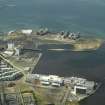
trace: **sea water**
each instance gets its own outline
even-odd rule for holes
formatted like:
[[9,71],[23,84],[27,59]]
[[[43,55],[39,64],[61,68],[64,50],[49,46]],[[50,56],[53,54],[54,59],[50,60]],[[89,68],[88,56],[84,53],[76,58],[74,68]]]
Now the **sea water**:
[[91,35],[104,36],[105,30],[105,1],[103,0],[0,0],[0,32],[4,32],[6,31],[19,29],[26,28],[38,29],[41,27],[48,27],[50,30],[57,31],[65,30],[73,32],[78,32],[78,31],[86,35]]

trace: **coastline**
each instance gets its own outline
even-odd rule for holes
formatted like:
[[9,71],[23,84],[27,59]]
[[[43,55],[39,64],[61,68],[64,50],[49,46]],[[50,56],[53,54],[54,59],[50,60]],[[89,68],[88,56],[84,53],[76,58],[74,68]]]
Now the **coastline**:
[[[39,41],[39,43],[43,44],[47,43],[45,44],[69,44],[73,46],[74,47],[70,50],[75,51],[85,51],[92,50],[96,50],[101,47],[101,46],[105,40],[104,41],[104,37],[103,39],[98,37],[81,36],[80,38],[76,40],[66,39],[62,39],[58,38],[58,35],[60,34],[56,33],[51,33],[47,35],[46,34],[42,36],[36,34],[36,31],[33,31],[32,34],[28,35],[26,35],[22,33],[21,34],[21,30],[19,31],[14,32],[16,31],[11,31],[10,31],[6,34],[4,36],[0,37],[0,39],[5,41],[12,40],[20,40],[18,39],[22,40],[20,39],[29,40],[31,41],[32,39],[33,38]],[[8,34],[9,32],[10,34],[9,36]],[[13,34],[11,33],[13,32]],[[58,48],[57,50],[59,50]]]
[[[105,40],[100,38],[95,37],[97,38],[90,38],[92,37],[85,38],[85,37],[80,39],[76,41],[70,40],[72,41],[64,40],[55,39],[39,37],[39,39],[43,41],[43,40],[46,41],[58,41],[55,43],[63,44],[61,43],[65,44],[69,44],[73,46],[74,47],[70,50],[75,51],[85,51],[92,50],[96,50],[101,47],[101,46]],[[56,48],[55,50],[57,50]],[[60,50],[59,48],[58,50]],[[62,48],[61,50],[63,50]]]

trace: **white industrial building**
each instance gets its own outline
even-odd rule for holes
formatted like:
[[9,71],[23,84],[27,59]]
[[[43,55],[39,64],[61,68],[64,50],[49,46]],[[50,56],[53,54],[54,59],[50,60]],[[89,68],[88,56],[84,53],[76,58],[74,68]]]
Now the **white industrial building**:
[[74,90],[72,92],[74,95],[79,94],[86,94],[87,92],[87,87],[81,86],[74,86]]
[[40,77],[39,74],[27,74],[26,79],[27,82],[32,82],[34,80],[39,80]]
[[14,43],[10,42],[12,43],[8,43],[7,46],[7,48],[5,52],[4,50],[5,57],[6,55],[9,56],[13,56],[11,55],[19,56],[21,54],[23,46],[18,45],[16,46],[15,47]]
[[8,46],[7,50],[8,49],[9,50],[13,50],[14,48],[14,43],[8,43],[7,47]]
[[15,48],[15,56],[19,56],[20,55],[21,49],[17,48]]
[[18,56],[22,53],[22,47],[20,46],[18,46],[14,48],[15,52],[15,54],[13,55]]
[[49,75],[50,81],[52,86],[61,86],[62,82],[63,84],[63,79],[61,77],[54,75]]
[[64,81],[65,84],[68,83],[72,86],[73,90],[72,93],[76,95],[76,94],[80,93],[78,94],[87,94],[91,93],[94,89],[95,83],[94,81],[88,81],[87,79],[75,77],[69,77],[71,78],[66,78]]
[[43,76],[45,75],[41,76],[40,75],[40,80],[41,84],[46,85],[50,85],[50,81],[48,80],[50,79],[49,76]]
[[27,35],[31,35],[32,34],[32,30],[30,29],[25,29],[21,30],[22,33]]
[[5,56],[6,55],[12,56],[14,53],[14,43],[8,43],[7,45],[7,49],[8,50],[4,51]]
[[47,85],[59,87],[60,86],[63,84],[63,78],[60,77],[55,75],[46,75],[32,74],[28,74],[27,76],[27,80],[39,80],[42,85]]
[[8,50],[3,53],[6,55],[11,56],[15,53],[12,51],[11,51]]

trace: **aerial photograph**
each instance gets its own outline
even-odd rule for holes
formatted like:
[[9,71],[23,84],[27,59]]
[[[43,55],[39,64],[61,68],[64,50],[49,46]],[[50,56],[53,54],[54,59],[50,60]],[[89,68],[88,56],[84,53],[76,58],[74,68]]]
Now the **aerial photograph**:
[[105,0],[0,0],[0,105],[105,105]]

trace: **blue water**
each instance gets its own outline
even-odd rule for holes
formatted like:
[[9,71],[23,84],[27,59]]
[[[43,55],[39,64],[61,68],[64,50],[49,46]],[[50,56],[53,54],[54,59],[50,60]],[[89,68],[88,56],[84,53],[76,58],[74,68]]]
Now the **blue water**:
[[78,31],[86,35],[91,35],[104,36],[105,30],[105,0],[0,0],[0,32],[5,31],[17,29],[26,28],[31,28],[36,30],[37,29],[41,27],[39,26],[47,27],[51,30],[55,31],[64,30],[68,30],[77,32]]

